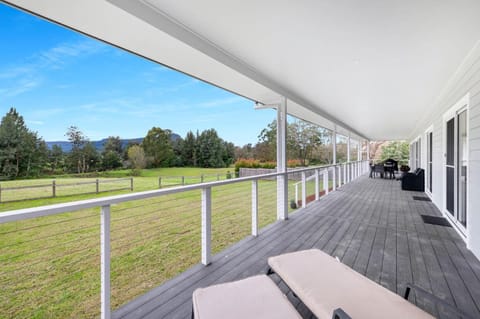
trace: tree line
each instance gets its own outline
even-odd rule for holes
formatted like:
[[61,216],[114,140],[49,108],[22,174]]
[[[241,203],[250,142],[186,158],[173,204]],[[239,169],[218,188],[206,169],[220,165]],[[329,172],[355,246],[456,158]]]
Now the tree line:
[[188,132],[184,139],[175,135],[169,130],[156,127],[151,128],[141,143],[130,143],[124,147],[119,136],[109,136],[100,152],[95,146],[77,126],[70,126],[65,134],[72,147],[70,151],[64,152],[60,146],[54,145],[49,150],[44,140],[26,126],[24,119],[15,108],[11,108],[0,122],[0,177],[10,179],[41,176],[46,174],[73,173],[83,174],[89,172],[104,171],[121,168],[131,168],[137,171],[143,168],[150,168],[180,166],[187,166],[211,168],[226,167],[234,163],[235,149],[234,144],[221,139],[215,129],[211,129],[196,133]]
[[[135,174],[144,168],[175,167],[183,166],[211,168],[228,167],[239,159],[253,159],[263,162],[276,162],[276,120],[273,121],[259,133],[257,144],[248,144],[240,147],[219,137],[215,129],[194,132],[190,131],[183,138],[175,134],[170,130],[157,127],[151,128],[140,143],[131,142],[125,146],[119,136],[109,136],[100,152],[83,132],[77,126],[69,126],[65,135],[72,146],[70,151],[64,152],[60,146],[55,145],[49,150],[44,140],[26,126],[23,117],[12,107],[0,121],[0,177],[12,179],[22,177],[35,177],[47,174],[74,173],[82,174],[91,172],[111,170],[121,168],[131,168]],[[329,164],[332,160],[332,135],[329,130],[304,121],[296,120],[287,124],[287,159],[296,161],[302,166],[317,164]],[[337,160],[346,159],[346,144],[339,143],[337,147]]]

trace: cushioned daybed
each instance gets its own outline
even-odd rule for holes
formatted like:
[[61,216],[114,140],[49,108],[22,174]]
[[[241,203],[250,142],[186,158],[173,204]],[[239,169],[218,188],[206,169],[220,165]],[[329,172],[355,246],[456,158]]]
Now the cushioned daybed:
[[285,254],[267,259],[271,268],[312,312],[320,319],[330,319],[334,310],[341,307],[351,318],[358,319],[398,319],[410,318],[415,319],[433,319],[434,317],[392,292],[353,270],[327,254],[317,249],[312,249]]
[[265,275],[259,275],[238,281],[221,284],[195,290],[193,294],[193,305],[192,318],[199,319],[244,319],[248,318],[269,319],[300,319],[302,318],[290,303],[286,297],[269,277]]

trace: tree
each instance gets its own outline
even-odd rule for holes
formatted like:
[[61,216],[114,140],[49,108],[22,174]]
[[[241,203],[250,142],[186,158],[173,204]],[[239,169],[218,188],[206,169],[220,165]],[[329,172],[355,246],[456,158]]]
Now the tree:
[[130,162],[133,169],[136,170],[140,170],[146,167],[146,157],[144,151],[142,147],[138,145],[131,145],[133,146],[129,147],[127,152],[128,154],[128,158]]
[[235,147],[235,158],[236,160],[241,159],[249,159],[254,158],[254,148],[250,142],[242,147]]
[[54,144],[56,145],[53,145],[51,150],[49,150],[48,155],[48,162],[50,169],[52,173],[56,171],[59,167],[63,165],[64,161],[64,154],[62,148],[58,145]]
[[224,161],[225,147],[224,142],[218,135],[215,129],[210,129],[202,132],[197,139],[198,151],[198,166],[208,168],[210,167],[214,168],[223,167],[226,165]]
[[224,146],[224,150],[223,161],[224,162],[226,167],[227,167],[234,163],[235,159],[235,146],[233,143],[229,142],[223,142]]
[[183,165],[193,167],[197,166],[197,155],[196,153],[197,149],[196,145],[197,141],[195,135],[190,131],[186,134],[185,138],[182,143],[181,150],[181,154],[183,161]]
[[121,140],[119,136],[113,137],[115,136],[109,136],[103,145],[103,151],[106,152],[112,151],[115,152],[120,155],[123,153],[123,149]]
[[168,167],[171,163],[174,158],[174,153],[171,140],[171,130],[164,130],[158,127],[154,127],[148,131],[147,135],[142,142],[142,146],[147,157],[152,167]]
[[122,166],[122,155],[123,151],[121,142],[120,137],[116,136],[116,137],[111,136],[105,141],[102,153],[102,163],[101,165],[103,170],[108,170],[117,168]]
[[306,166],[307,160],[312,158],[312,154],[314,149],[321,145],[321,141],[322,131],[315,125],[301,120],[297,120],[292,123],[288,125],[287,138],[288,148],[289,152],[294,159],[299,159],[302,166]]
[[47,149],[44,141],[38,137],[36,132],[30,131],[25,124],[22,116],[17,112],[15,108],[11,108],[3,118],[0,123],[0,174],[10,178],[15,178],[19,176],[29,176],[38,175],[43,168],[46,161],[47,153]]
[[409,156],[409,144],[404,141],[393,141],[382,145],[381,150],[381,156],[380,154],[381,161],[385,161],[385,160],[390,158],[395,160],[399,162],[399,164],[404,165],[408,164]]
[[85,173],[90,165],[89,165],[86,154],[84,151],[85,146],[88,141],[87,137],[75,126],[70,126],[67,130],[66,135],[69,141],[72,145],[72,148],[68,156],[68,166],[71,171],[75,171],[80,174],[81,173]]
[[256,158],[262,161],[276,161],[276,137],[277,125],[276,120],[273,120],[267,127],[262,130],[258,137],[258,142],[255,147],[255,151],[254,154]]

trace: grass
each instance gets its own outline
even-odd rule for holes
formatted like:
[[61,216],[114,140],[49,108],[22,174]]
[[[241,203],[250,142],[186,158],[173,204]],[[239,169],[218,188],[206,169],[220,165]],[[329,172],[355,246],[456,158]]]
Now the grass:
[[[0,283],[2,290],[0,297],[0,318],[89,318],[98,316],[100,307],[100,219],[99,208],[79,211],[0,225]],[[149,199],[133,201],[111,206],[111,257],[112,305],[114,309],[164,282],[199,262],[201,253],[200,216],[201,191],[191,191]],[[216,253],[250,234],[251,228],[251,181],[212,188],[212,253]],[[276,181],[259,181],[259,228],[276,221]],[[142,175],[134,178],[135,191],[158,188],[158,176],[180,174],[190,175],[226,173],[226,171],[218,171],[186,169],[143,170]],[[0,204],[1,211],[104,196],[90,194]],[[293,183],[289,183],[289,197],[294,196]],[[121,171],[115,171],[115,177],[123,177]]]

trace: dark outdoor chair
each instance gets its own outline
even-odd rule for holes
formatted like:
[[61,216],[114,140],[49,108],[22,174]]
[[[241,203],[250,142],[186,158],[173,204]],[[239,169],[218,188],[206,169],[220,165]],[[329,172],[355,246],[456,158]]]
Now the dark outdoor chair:
[[391,179],[395,179],[395,172],[398,171],[398,161],[396,161],[392,159],[388,159],[384,161],[385,173]]
[[418,168],[412,173],[407,173],[402,177],[401,182],[402,186],[402,190],[420,191],[423,192],[424,190],[424,169],[420,168]]
[[382,179],[385,173],[385,168],[383,164],[376,164],[373,169],[373,177],[375,178],[377,174],[378,174]]

